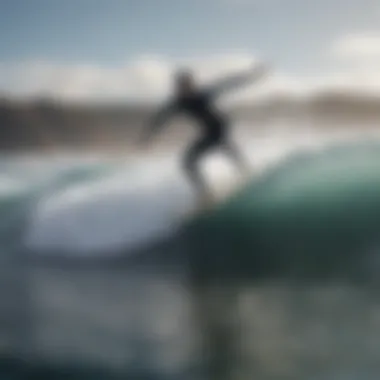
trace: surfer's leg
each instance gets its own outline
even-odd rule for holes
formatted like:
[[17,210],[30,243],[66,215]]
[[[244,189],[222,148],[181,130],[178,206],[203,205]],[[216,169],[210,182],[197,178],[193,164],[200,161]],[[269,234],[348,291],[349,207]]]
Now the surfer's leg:
[[233,161],[242,173],[244,175],[245,175],[250,172],[249,171],[249,166],[248,161],[244,156],[239,148],[236,144],[236,143],[230,140],[223,142],[223,148],[226,153]]
[[201,157],[214,147],[215,143],[213,138],[205,137],[195,142],[189,149],[185,155],[184,159],[183,164],[184,169],[199,198],[201,202],[209,202],[211,199],[211,192],[206,183],[200,171],[199,164]]

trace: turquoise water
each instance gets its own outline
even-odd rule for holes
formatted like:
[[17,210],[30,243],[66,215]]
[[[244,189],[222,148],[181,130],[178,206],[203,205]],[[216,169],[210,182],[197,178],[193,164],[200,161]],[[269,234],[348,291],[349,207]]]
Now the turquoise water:
[[297,276],[310,278],[314,276],[349,276],[354,272],[356,276],[368,276],[367,270],[374,265],[366,261],[369,255],[376,255],[379,245],[380,207],[380,146],[375,143],[336,146],[312,153],[294,154],[279,165],[258,177],[214,211],[193,222],[189,233],[199,255],[198,267],[204,264],[212,273],[227,275],[256,278],[263,276]]

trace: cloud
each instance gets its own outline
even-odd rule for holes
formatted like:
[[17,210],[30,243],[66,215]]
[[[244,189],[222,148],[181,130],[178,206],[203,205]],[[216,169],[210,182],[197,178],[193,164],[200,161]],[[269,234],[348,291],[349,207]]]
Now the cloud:
[[65,65],[41,61],[24,63],[0,68],[0,77],[7,78],[0,83],[2,91],[14,96],[32,97],[37,96],[49,96],[67,100],[67,99],[78,100],[94,99],[134,98],[155,96],[164,89],[169,73],[169,67],[156,59],[139,59],[122,66],[114,68],[91,65]]
[[359,60],[380,60],[380,32],[362,32],[360,33],[353,33],[345,35],[333,42],[331,49],[331,51],[334,57],[342,59]]
[[[43,61],[25,62],[13,65],[0,64],[0,92],[8,94],[13,97],[51,97],[65,101],[91,101],[138,100],[151,101],[160,100],[169,94],[172,74],[179,68],[187,67],[193,70],[200,83],[208,83],[245,69],[257,60],[253,55],[242,52],[234,52],[224,54],[176,59],[148,55],[136,58],[116,67],[109,67],[90,64],[79,64],[67,65]],[[340,67],[333,72],[321,73],[317,76],[297,76],[282,72],[274,65],[272,74],[259,84],[248,85],[225,100],[229,101],[241,101],[278,96],[293,98],[308,97],[325,90],[331,90],[380,95],[380,65],[372,64],[380,51],[376,43],[378,37],[375,33],[371,34],[351,34],[333,41],[330,51],[335,58],[339,57]],[[362,57],[359,65],[357,60],[351,58]]]
[[[0,78],[7,78],[0,83],[0,92],[6,93],[14,97],[52,97],[59,100],[68,101],[140,100],[153,101],[161,99],[169,94],[171,85],[172,74],[179,68],[188,68],[194,71],[197,79],[200,84],[214,83],[228,75],[235,74],[252,66],[257,60],[253,55],[240,52],[175,59],[152,56],[139,57],[118,67],[105,67],[94,65],[65,65],[41,61],[27,62],[11,66],[0,66]],[[259,97],[269,97],[276,94],[292,96],[303,96],[307,91],[307,85],[302,78],[295,78],[280,72],[274,72],[267,79],[259,84],[254,83],[246,86],[231,95],[225,97],[226,101],[242,101]]]
[[334,89],[338,88],[344,90],[364,94],[375,95],[380,95],[380,32],[374,31],[363,31],[365,32],[348,33],[334,40],[331,45],[329,51],[330,55],[340,68],[340,70],[325,77],[322,82],[325,88]]
[[184,67],[194,70],[200,82],[212,80],[220,76],[246,68],[254,62],[254,58],[245,54],[226,54],[207,57],[193,57],[185,59],[172,60],[151,56],[140,57],[130,61],[118,67],[106,67],[95,65],[66,65],[43,61],[26,62],[13,65],[0,65],[0,91],[13,96],[31,97],[38,96],[53,97],[66,100],[95,100],[120,99],[156,99],[167,94],[171,85],[171,77],[177,68]]

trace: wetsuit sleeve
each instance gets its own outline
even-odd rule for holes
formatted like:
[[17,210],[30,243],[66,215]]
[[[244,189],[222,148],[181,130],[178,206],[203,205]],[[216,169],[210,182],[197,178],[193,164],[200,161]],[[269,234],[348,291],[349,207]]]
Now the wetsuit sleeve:
[[162,128],[166,122],[172,115],[178,111],[178,106],[176,102],[170,102],[159,110],[155,114],[151,119],[148,124],[148,126],[144,132],[143,140],[145,140],[150,138],[154,135],[158,133]]
[[243,73],[238,74],[222,80],[215,84],[210,86],[206,89],[206,93],[211,96],[217,96],[222,94],[225,92],[230,91],[247,84],[250,82],[259,80],[267,74],[268,68],[264,65],[259,65]]

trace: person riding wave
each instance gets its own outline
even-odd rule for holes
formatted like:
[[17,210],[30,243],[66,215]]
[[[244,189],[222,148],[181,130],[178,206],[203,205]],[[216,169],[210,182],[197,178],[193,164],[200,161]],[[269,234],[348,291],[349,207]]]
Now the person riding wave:
[[142,138],[142,143],[147,143],[163,126],[168,119],[175,114],[181,113],[195,120],[200,130],[200,136],[190,145],[183,158],[183,167],[191,183],[194,187],[199,197],[201,204],[208,203],[211,199],[211,193],[205,181],[200,172],[199,163],[204,156],[212,150],[219,148],[223,150],[235,163],[241,170],[246,170],[247,164],[243,158],[241,153],[230,137],[229,130],[230,125],[226,116],[221,113],[215,106],[214,102],[222,95],[227,92],[264,77],[268,70],[267,65],[259,64],[254,66],[245,72],[222,80],[213,85],[202,88],[197,86],[193,75],[191,71],[183,70],[177,73],[174,78],[175,86],[174,97],[154,115]]

